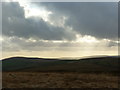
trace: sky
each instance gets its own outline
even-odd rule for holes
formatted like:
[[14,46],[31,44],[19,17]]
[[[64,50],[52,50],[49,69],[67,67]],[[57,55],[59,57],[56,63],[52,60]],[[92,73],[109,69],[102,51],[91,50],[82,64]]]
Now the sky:
[[51,58],[72,57],[81,57],[99,55],[118,55],[118,45],[119,41],[118,40],[118,3],[116,2],[24,2],[20,1],[14,2],[10,2],[4,1],[6,2],[2,2],[2,36],[0,36],[0,40],[2,43],[2,58],[10,57],[15,56],[39,57],[46,58]]

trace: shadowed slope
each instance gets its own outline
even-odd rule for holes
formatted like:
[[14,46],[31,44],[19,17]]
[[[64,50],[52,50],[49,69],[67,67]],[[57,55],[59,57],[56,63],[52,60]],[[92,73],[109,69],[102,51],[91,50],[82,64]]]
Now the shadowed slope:
[[119,63],[118,61],[119,57],[101,57],[87,58],[76,60],[78,59],[74,60],[68,60],[70,59],[66,60],[54,59],[36,58],[32,58],[20,57],[11,57],[13,58],[9,58],[2,60],[2,70],[5,71],[74,71],[78,72],[91,71],[118,71],[118,67]]

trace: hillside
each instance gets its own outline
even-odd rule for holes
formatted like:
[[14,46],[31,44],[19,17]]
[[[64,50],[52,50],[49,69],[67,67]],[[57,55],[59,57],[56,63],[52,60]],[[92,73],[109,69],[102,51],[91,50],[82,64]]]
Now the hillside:
[[34,58],[18,57],[11,57],[13,58],[9,58],[2,60],[2,70],[5,71],[20,71],[18,70],[23,71],[75,71],[79,72],[83,71],[81,72],[88,71],[118,71],[118,62],[119,64],[118,59],[120,58],[116,57],[100,57],[88,58],[72,60],[67,59],[69,60],[53,59],[38,58]]
[[69,60],[59,59],[54,59],[36,58],[17,57],[11,57],[13,58],[9,58],[2,60],[3,66],[2,78],[2,82],[3,88],[46,88],[118,88],[118,82],[119,72],[115,72],[118,71],[118,68],[119,63],[118,60],[120,58],[116,57],[100,57],[88,58],[72,60],[68,59]]

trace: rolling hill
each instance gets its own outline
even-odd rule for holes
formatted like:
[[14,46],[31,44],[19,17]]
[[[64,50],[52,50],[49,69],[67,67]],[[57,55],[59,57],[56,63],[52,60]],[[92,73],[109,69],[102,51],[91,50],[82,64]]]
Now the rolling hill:
[[39,58],[35,58],[19,57],[15,57],[7,58],[2,60],[2,69],[3,73],[5,71],[56,71],[60,72],[62,71],[71,72],[75,71],[73,72],[89,72],[96,71],[94,72],[101,71],[106,71],[104,72],[113,71],[118,71],[119,65],[119,57],[115,56],[117,57],[110,57],[104,56],[106,57],[94,57],[79,59],[69,60],[71,59],[55,59]]

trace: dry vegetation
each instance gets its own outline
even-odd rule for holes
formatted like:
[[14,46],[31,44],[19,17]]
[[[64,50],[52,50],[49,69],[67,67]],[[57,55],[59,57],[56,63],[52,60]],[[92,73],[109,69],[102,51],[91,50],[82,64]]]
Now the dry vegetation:
[[117,74],[115,75],[116,74],[106,73],[86,73],[70,72],[3,72],[3,88],[118,88],[118,78]]

